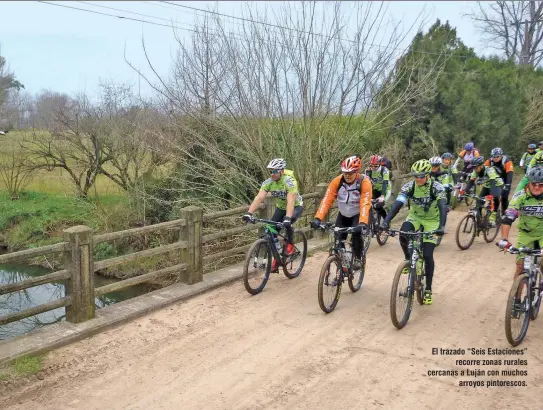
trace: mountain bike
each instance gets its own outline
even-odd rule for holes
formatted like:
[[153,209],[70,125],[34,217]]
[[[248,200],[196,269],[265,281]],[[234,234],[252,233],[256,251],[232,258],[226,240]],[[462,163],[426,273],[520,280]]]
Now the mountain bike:
[[[522,272],[515,280],[512,285],[510,291],[507,301],[505,316],[505,332],[508,342],[513,346],[518,346],[526,336],[530,321],[536,319],[538,315],[543,295],[543,279],[541,270],[539,265],[542,254],[540,249],[534,249],[525,247],[521,248],[509,247],[506,251],[512,254],[524,253],[525,255]],[[524,286],[526,290],[525,296],[522,296]],[[516,333],[514,327],[519,328]]]
[[[326,223],[320,225],[317,229],[324,231],[333,231],[334,237],[334,241],[333,245],[329,250],[329,256],[324,263],[321,269],[318,285],[318,299],[320,308],[326,313],[332,312],[335,308],[340,298],[342,286],[346,277],[351,291],[356,293],[360,288],[364,278],[366,262],[366,255],[364,242],[369,240],[368,236],[362,233],[362,254],[359,265],[356,267],[355,258],[352,249],[352,235],[349,243],[349,249],[345,249],[345,240],[339,237],[343,234],[349,234],[353,232],[354,227],[340,228],[331,223]],[[327,295],[331,296],[328,301]]]
[[[485,197],[481,197],[474,195],[467,194],[464,196],[469,196],[475,199],[475,204],[468,209],[468,214],[460,220],[456,230],[456,245],[462,250],[468,250],[473,243],[476,236],[478,237],[482,231],[484,240],[488,243],[491,243],[496,237],[499,231],[501,223],[500,211],[496,209],[496,218],[495,227],[491,227],[489,224],[490,213],[494,210],[494,203],[493,198],[490,194]],[[461,243],[460,236],[461,233],[466,234],[468,238],[467,244]],[[480,211],[477,205],[478,202],[483,204]]]
[[467,186],[469,177],[471,173],[464,172],[462,171],[457,172],[459,179],[458,183],[454,185],[453,191],[451,196],[454,196],[456,199],[455,204],[455,208],[463,199],[468,207],[473,204],[473,198],[469,195],[473,195],[476,193],[474,185],[467,194],[463,196],[459,192],[464,191]]
[[376,237],[378,243],[381,247],[387,242],[389,234],[384,230],[380,228],[382,217],[379,212],[375,205],[378,203],[376,199],[372,199],[372,204],[370,212],[369,221],[367,235],[367,240],[364,241],[364,251],[367,252],[373,237]]
[[[272,261],[276,260],[276,269],[273,273],[277,273],[280,265],[286,278],[292,279],[299,276],[305,263],[307,255],[307,238],[303,231],[295,230],[293,236],[294,252],[290,255],[286,255],[286,237],[277,232],[284,226],[281,222],[277,222],[265,219],[253,218],[251,222],[254,223],[258,222],[264,224],[264,230],[260,238],[254,242],[247,252],[243,272],[243,279],[246,290],[253,295],[260,293],[264,288],[269,278],[272,271]],[[295,262],[300,263],[296,268]],[[262,271],[262,275],[258,274]]]
[[[408,240],[408,252],[410,260],[405,260],[400,263],[395,274],[392,285],[390,303],[390,314],[393,325],[398,329],[402,329],[407,323],[409,319],[413,305],[414,293],[419,304],[423,305],[424,293],[426,286],[425,266],[423,256],[423,239],[433,237],[436,231],[423,232],[419,231],[415,232],[410,231],[406,232],[398,230],[389,229],[390,236],[395,236],[399,234],[405,235]],[[407,302],[402,310],[397,311],[403,301]],[[405,285],[399,285],[402,278],[407,280]]]

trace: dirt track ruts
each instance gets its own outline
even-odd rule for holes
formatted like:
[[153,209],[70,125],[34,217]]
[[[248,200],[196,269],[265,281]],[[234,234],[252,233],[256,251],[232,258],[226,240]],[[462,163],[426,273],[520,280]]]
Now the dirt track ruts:
[[[434,305],[415,306],[409,322],[403,330],[394,329],[389,316],[389,301],[392,278],[402,255],[397,239],[392,239],[382,248],[373,242],[368,257],[366,278],[360,291],[352,294],[345,283],[340,301],[335,311],[327,315],[320,310],[316,296],[318,275],[326,254],[322,252],[309,259],[300,277],[290,281],[282,275],[273,275],[262,294],[250,296],[239,282],[154,313],[120,327],[52,352],[46,356],[43,379],[14,387],[1,386],[2,408],[19,409],[278,409],[502,409],[520,405],[541,408],[541,392],[543,388],[543,326],[540,319],[531,323],[527,337],[520,348],[527,348],[522,358],[528,361],[528,366],[508,367],[528,370],[528,377],[492,377],[504,380],[526,380],[528,387],[457,387],[458,380],[485,380],[489,377],[428,377],[428,370],[467,369],[454,363],[456,358],[510,359],[518,356],[432,356],[432,348],[511,348],[504,336],[504,311],[514,266],[514,256],[500,254],[495,246],[477,238],[469,251],[460,251],[454,242],[455,225],[465,213],[457,210],[449,215],[447,234],[435,254]],[[470,369],[507,368],[503,366],[471,366]]]

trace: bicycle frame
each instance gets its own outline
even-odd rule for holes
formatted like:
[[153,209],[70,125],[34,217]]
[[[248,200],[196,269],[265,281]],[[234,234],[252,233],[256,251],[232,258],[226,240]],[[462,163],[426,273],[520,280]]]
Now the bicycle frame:
[[[354,228],[352,227],[343,228],[337,227],[332,223],[327,223],[325,224],[321,224],[319,228],[323,231],[333,231],[334,235],[334,242],[333,246],[329,250],[329,255],[333,254],[337,257],[341,267],[347,268],[347,271],[350,271],[355,256],[352,250],[352,238],[349,243],[351,251],[350,250],[351,256],[350,258],[346,258],[345,252],[345,239],[340,239],[340,235],[346,233],[348,234],[353,232]],[[362,249],[364,248],[364,244],[362,243]]]
[[538,249],[534,249],[525,247],[520,248],[510,247],[504,251],[506,251],[512,254],[516,254],[525,253],[523,265],[523,271],[528,271],[529,280],[529,284],[530,288],[537,289],[538,291],[535,299],[531,300],[531,292],[529,292],[531,305],[535,304],[542,297],[543,291],[540,283],[536,283],[537,274],[541,273],[539,265],[540,259],[543,255],[542,250]]
[[280,239],[287,241],[284,235],[280,234],[276,228],[280,229],[284,227],[283,223],[265,219],[253,218],[253,223],[259,222],[264,224],[264,230],[260,237],[266,239],[269,248],[274,258],[282,265],[283,263],[283,255],[280,255],[275,245],[274,236],[275,234],[278,238],[278,242]]

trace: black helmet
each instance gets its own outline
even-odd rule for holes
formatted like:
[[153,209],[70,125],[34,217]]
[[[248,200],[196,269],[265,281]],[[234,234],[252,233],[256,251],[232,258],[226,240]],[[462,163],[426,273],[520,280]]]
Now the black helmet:
[[442,154],[441,158],[444,159],[453,159],[454,157],[454,155],[448,152],[444,152],[446,153]]
[[529,182],[536,183],[543,183],[543,168],[539,166],[538,166],[531,169],[530,170],[527,175]]
[[480,166],[478,165],[483,165],[485,160],[483,156],[478,156],[480,157],[476,157],[471,160],[470,165],[471,165],[475,167]]

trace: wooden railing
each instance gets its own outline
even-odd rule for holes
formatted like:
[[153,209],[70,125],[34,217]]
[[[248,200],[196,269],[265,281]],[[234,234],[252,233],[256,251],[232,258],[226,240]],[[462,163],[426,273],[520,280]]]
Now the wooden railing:
[[[0,285],[0,296],[57,281],[65,281],[65,296],[59,299],[0,317],[0,326],[61,307],[65,307],[67,321],[74,323],[86,321],[95,317],[95,297],[161,278],[166,275],[176,275],[178,282],[193,284],[203,280],[204,265],[218,259],[242,254],[248,250],[250,243],[225,249],[215,253],[206,254],[203,250],[204,245],[235,235],[244,234],[259,229],[258,225],[246,225],[204,234],[203,226],[223,218],[241,215],[248,210],[248,205],[227,210],[204,214],[201,208],[190,206],[181,209],[180,218],[176,220],[143,227],[108,233],[94,235],[92,229],[84,225],[75,226],[64,231],[64,241],[56,244],[0,255],[0,263],[16,262],[57,253],[63,253],[63,269],[38,277],[14,283]],[[161,255],[178,250],[180,263],[96,288],[94,286],[94,272],[122,264],[143,258]],[[97,261],[93,260],[94,246],[97,244],[160,231],[177,231],[175,242],[112,258]],[[316,192],[304,194],[304,211],[300,219],[311,217],[315,212],[327,188],[327,184],[318,184]],[[271,218],[275,208],[270,197],[259,208],[260,217]],[[305,232],[310,232],[310,227],[298,228]]]

